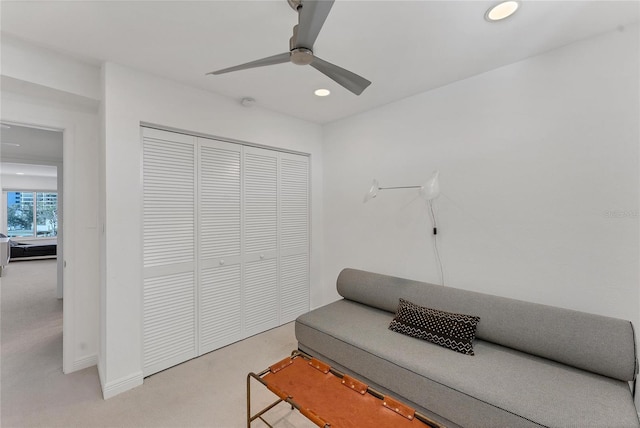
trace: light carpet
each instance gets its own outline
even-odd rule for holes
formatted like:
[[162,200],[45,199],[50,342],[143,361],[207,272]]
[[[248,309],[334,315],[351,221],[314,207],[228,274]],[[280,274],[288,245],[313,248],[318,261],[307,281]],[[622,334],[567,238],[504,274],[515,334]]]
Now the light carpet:
[[[1,323],[0,402],[0,425],[5,428],[22,427],[214,427],[227,428],[246,427],[246,376],[249,371],[258,372],[288,355],[297,346],[292,323],[271,330],[210,353],[145,379],[143,385],[107,400],[103,400],[96,366],[66,375],[62,373],[62,301],[55,298],[56,260],[51,260],[11,262],[0,280]],[[275,427],[284,428],[315,426],[285,404],[281,404],[264,417]],[[273,401],[275,397],[257,382],[252,381],[253,412]],[[257,419],[251,427],[267,426]]]

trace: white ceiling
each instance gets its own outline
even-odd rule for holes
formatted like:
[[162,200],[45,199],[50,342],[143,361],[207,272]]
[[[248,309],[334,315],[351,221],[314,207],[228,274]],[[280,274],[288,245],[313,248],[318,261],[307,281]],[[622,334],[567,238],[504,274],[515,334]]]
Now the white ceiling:
[[63,133],[58,131],[21,126],[2,123],[0,130],[0,155],[2,160],[23,163],[34,163],[53,164],[62,162],[63,158]]
[[0,165],[2,169],[2,176],[6,175],[9,176],[18,174],[27,177],[43,177],[52,178],[57,177],[57,166],[23,164],[2,162]]
[[[592,36],[639,22],[640,8],[638,1],[558,1],[524,0],[517,14],[502,22],[489,24],[483,16],[494,0],[454,1],[391,1],[337,0],[315,44],[314,53],[322,58],[370,79],[373,83],[359,98],[310,67],[301,67],[289,63],[216,76],[204,76],[207,72],[240,64],[286,51],[297,16],[285,0],[241,1],[4,1],[0,3],[2,32],[95,62],[112,61],[235,98],[254,97],[258,105],[318,123],[326,123],[465,78]],[[329,88],[333,93],[327,98],[316,98],[311,92],[319,87]]]
[[58,131],[26,127],[3,123],[0,128],[0,174],[4,177],[14,176],[18,173],[25,177],[57,177],[57,167],[52,165],[63,163],[63,133]]

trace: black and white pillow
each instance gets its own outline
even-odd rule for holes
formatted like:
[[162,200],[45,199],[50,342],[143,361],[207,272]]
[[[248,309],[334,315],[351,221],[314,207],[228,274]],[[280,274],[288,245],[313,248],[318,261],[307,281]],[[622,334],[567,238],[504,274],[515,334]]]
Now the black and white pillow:
[[467,355],[474,355],[473,348],[473,342],[476,332],[476,328],[480,318],[476,316],[446,312],[417,305],[404,299],[400,299],[396,314],[389,327],[390,330],[425,340]]

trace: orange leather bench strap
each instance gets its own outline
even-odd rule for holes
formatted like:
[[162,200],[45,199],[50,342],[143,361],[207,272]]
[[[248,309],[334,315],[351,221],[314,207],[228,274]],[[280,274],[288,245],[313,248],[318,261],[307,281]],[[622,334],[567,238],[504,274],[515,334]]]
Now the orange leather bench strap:
[[413,420],[415,416],[415,410],[412,408],[390,397],[386,396],[383,400],[383,406],[410,420]]
[[309,363],[309,365],[326,374],[330,372],[330,366],[314,358],[313,357]]
[[293,364],[293,359],[289,357],[288,357],[273,365],[269,367],[271,373],[276,373],[284,368],[288,367],[289,365]]
[[326,421],[325,421],[319,416],[316,413],[309,409],[305,408],[300,408],[300,412],[312,422],[318,426],[323,428],[328,425]]
[[362,382],[359,381],[345,374],[342,379],[342,384],[363,395],[367,392],[368,386]]

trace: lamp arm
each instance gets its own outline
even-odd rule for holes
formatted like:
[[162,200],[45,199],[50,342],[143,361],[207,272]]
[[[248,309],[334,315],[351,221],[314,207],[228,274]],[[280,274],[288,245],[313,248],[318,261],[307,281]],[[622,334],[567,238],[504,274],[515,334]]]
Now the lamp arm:
[[395,187],[379,187],[379,190],[398,189],[417,188],[421,188],[423,186],[397,186]]

